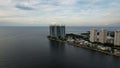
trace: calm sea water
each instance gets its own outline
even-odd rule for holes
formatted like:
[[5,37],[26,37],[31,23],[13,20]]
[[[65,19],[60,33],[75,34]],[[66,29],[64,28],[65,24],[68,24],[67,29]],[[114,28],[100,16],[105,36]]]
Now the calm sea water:
[[[49,28],[47,27],[0,27],[0,68],[120,68],[120,57],[116,57],[104,54],[99,52],[93,51],[87,49],[75,47],[70,45],[54,41],[49,41],[46,36],[49,34]],[[87,31],[91,29],[91,27],[68,27],[67,29],[67,33],[74,33],[72,32],[79,34],[79,33]],[[109,28],[111,27],[105,29],[111,30],[115,30],[119,28]],[[101,27],[97,28],[98,29]]]

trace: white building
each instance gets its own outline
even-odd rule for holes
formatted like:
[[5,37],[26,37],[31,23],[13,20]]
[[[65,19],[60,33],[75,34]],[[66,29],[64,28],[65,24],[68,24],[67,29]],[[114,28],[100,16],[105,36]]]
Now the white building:
[[99,42],[102,43],[106,43],[107,39],[107,31],[105,29],[101,29],[103,30],[100,30],[99,35]]
[[120,46],[120,30],[116,30],[118,31],[115,31],[114,44],[116,46]]
[[90,29],[90,41],[93,42],[97,42],[97,30],[96,29],[92,29],[91,31]]

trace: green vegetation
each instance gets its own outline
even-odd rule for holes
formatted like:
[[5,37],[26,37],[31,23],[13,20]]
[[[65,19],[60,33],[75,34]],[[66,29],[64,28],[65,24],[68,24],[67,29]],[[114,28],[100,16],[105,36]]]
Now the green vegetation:
[[83,36],[81,35],[79,35],[71,33],[72,34],[66,34],[66,37],[72,37],[73,39],[78,38],[83,38]]
[[84,33],[80,35],[71,33],[72,34],[66,34],[66,38],[71,37],[74,39],[78,38],[81,39],[88,41],[89,41],[89,37],[87,33]]
[[81,35],[84,35],[89,36],[90,35],[90,31],[85,32],[87,33],[81,33]]
[[57,40],[57,38],[55,37],[47,36],[47,37],[52,39]]
[[66,41],[68,39],[64,38],[58,37],[60,38],[48,36],[47,37],[51,39],[58,40]]

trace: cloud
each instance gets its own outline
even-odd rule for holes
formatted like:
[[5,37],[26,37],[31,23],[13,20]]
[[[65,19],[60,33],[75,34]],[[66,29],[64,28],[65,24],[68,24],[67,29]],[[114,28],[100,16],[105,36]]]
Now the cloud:
[[34,9],[32,5],[31,4],[30,2],[29,4],[29,0],[25,1],[18,2],[15,6],[15,7],[23,10],[33,10]]
[[28,25],[32,23],[32,24],[37,25],[49,25],[52,21],[56,21],[60,23],[59,24],[63,23],[67,25],[88,25],[86,24],[93,25],[103,25],[107,22],[109,24],[116,22],[120,22],[120,13],[119,15],[120,7],[119,9],[120,5],[119,6],[120,1],[118,0],[84,0],[8,0],[10,1],[4,0],[0,0],[0,22],[9,22],[5,24],[7,24],[11,22],[21,23],[28,24]]
[[34,8],[24,5],[17,5],[14,7],[24,10],[33,10]]

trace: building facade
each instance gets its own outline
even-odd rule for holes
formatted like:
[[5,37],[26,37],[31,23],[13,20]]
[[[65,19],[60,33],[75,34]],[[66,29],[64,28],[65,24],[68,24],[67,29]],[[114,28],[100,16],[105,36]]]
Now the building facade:
[[64,25],[58,26],[60,25],[50,25],[50,36],[52,37],[61,38],[65,38],[65,26]]
[[103,30],[100,30],[99,35],[99,42],[102,43],[106,43],[107,41],[107,31],[105,29],[101,29]]
[[90,29],[90,42],[97,42],[97,30],[96,29],[92,29],[91,31]]
[[114,44],[116,46],[120,46],[120,30],[116,30],[118,31],[115,31]]

